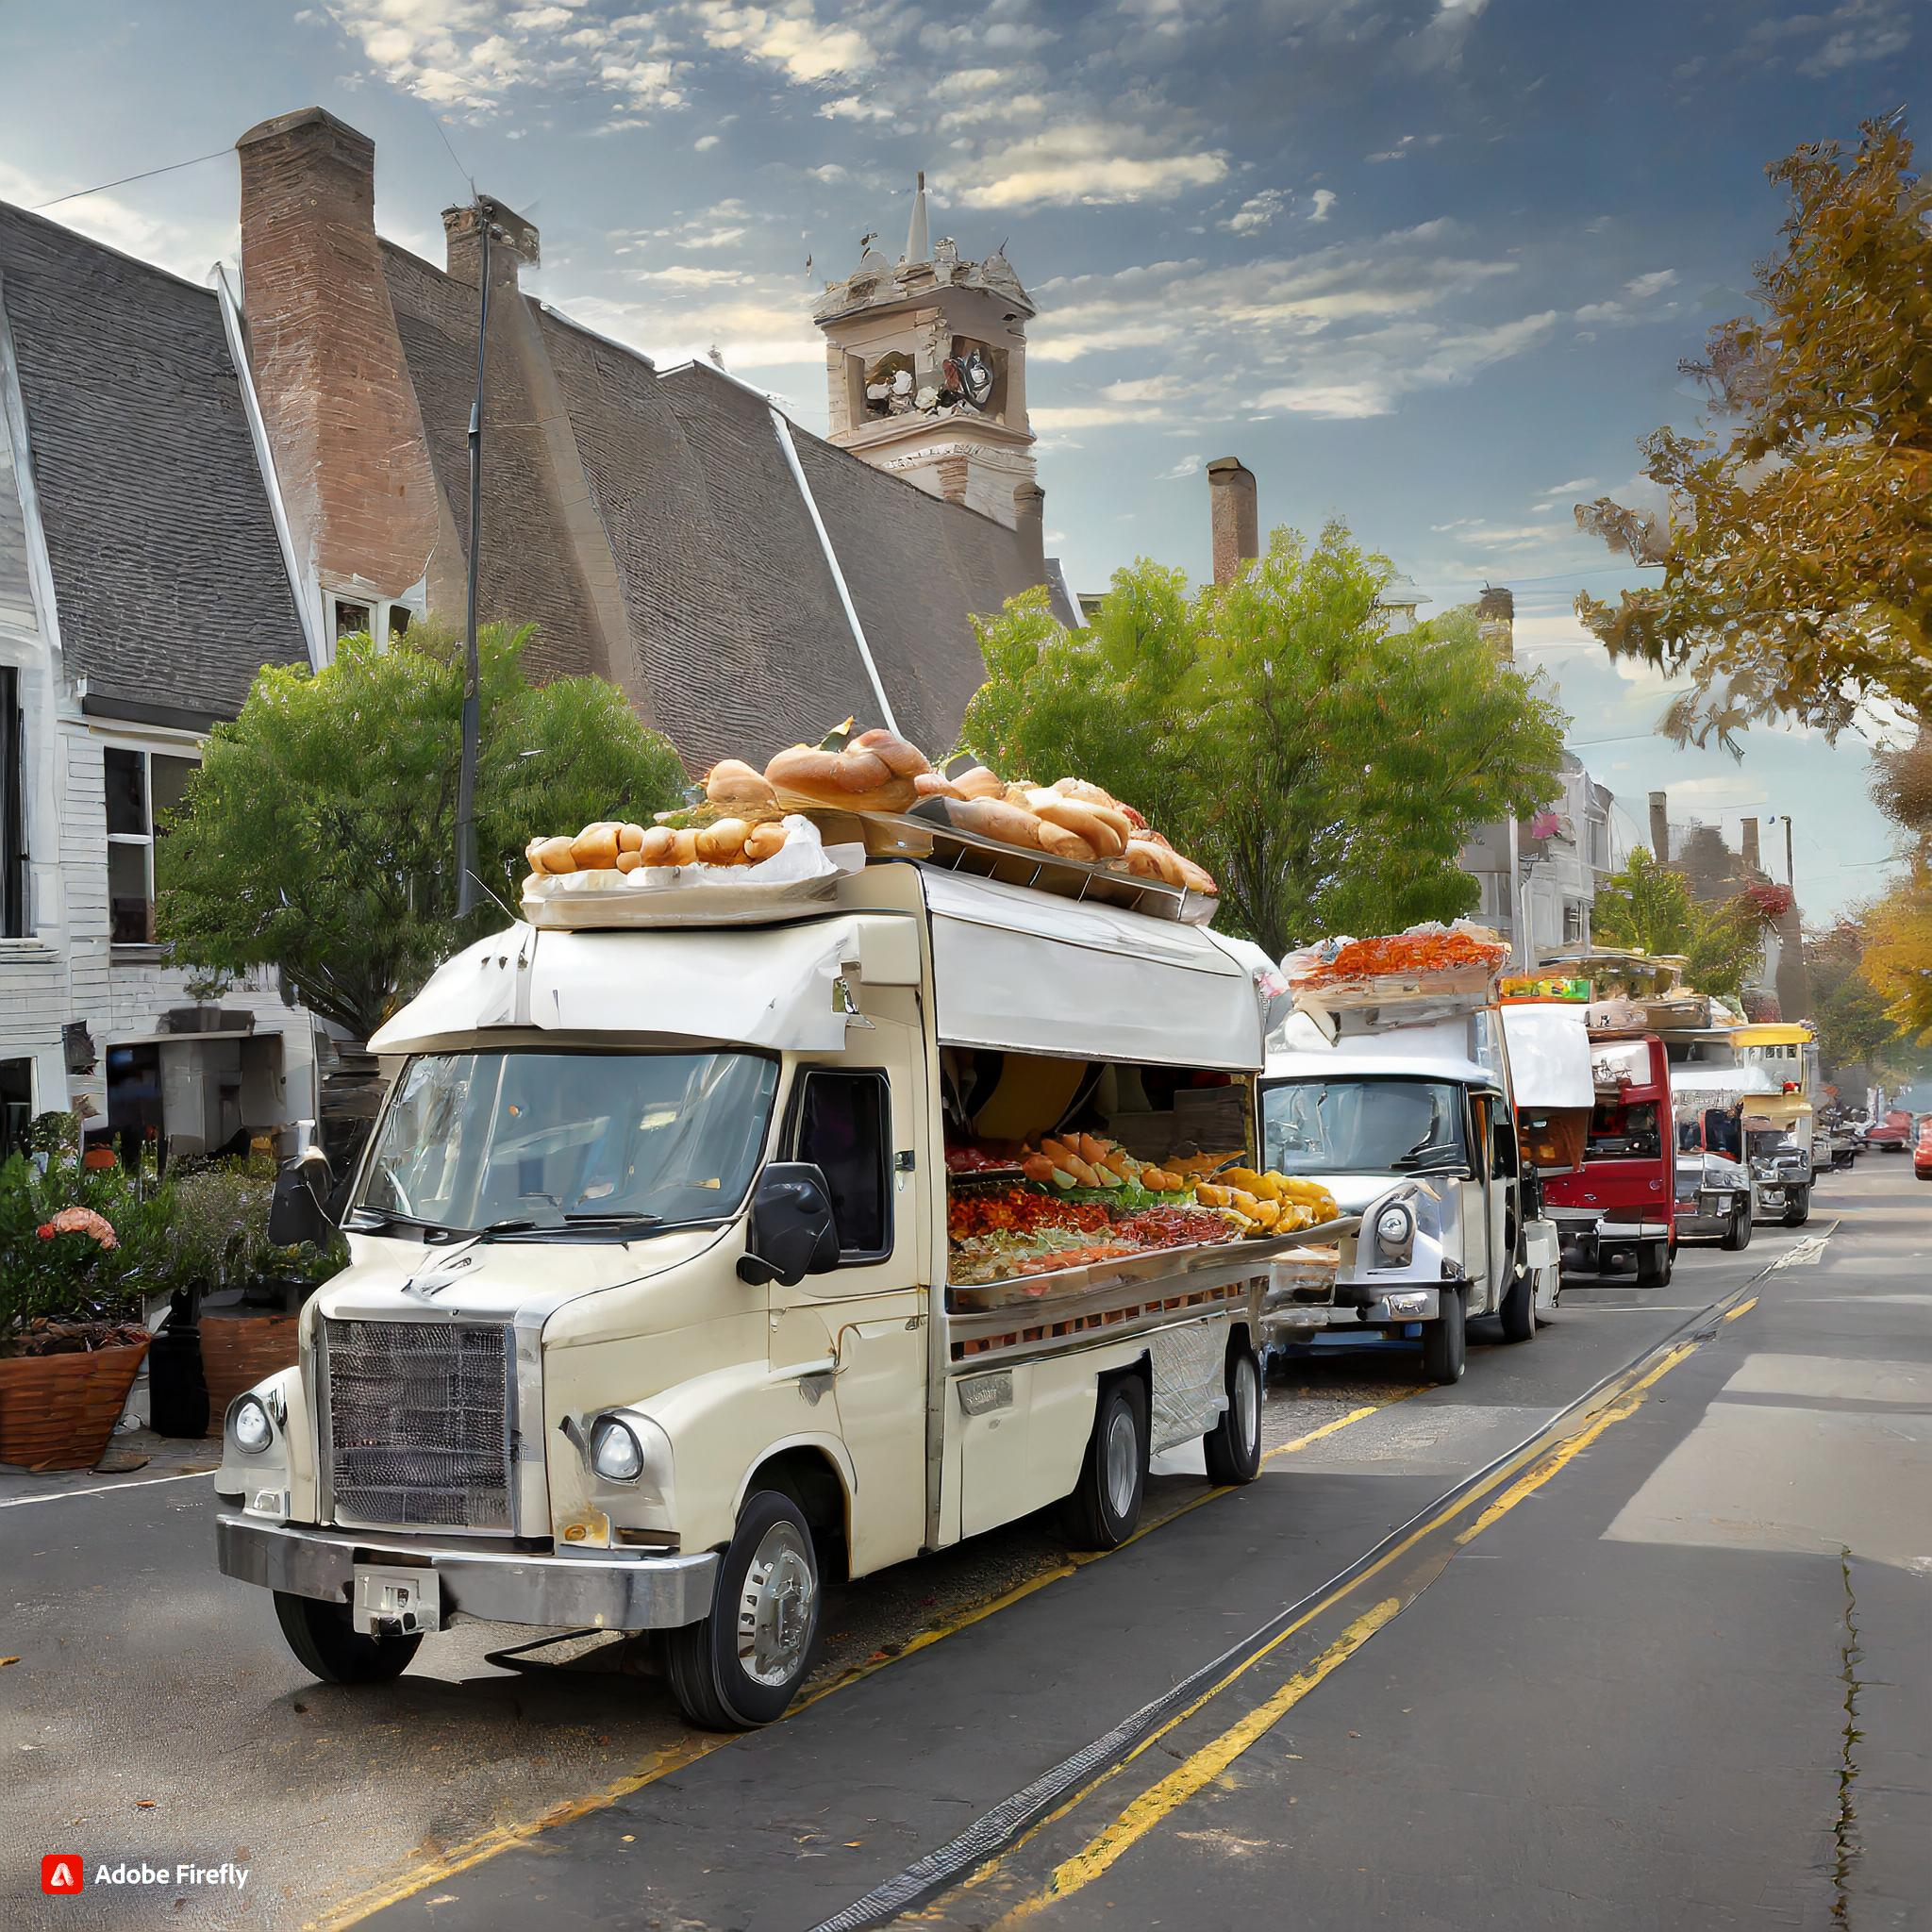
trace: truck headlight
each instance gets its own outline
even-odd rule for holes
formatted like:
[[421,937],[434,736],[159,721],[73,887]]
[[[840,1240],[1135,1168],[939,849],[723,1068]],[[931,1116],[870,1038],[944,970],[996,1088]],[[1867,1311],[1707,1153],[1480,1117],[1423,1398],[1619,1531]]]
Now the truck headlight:
[[636,1435],[626,1424],[614,1417],[605,1416],[594,1425],[591,1440],[591,1462],[596,1474],[608,1481],[634,1482],[643,1469],[643,1452]]
[[1413,1213],[1406,1206],[1395,1204],[1385,1208],[1377,1218],[1375,1228],[1378,1242],[1386,1251],[1398,1252],[1412,1240],[1415,1224]]
[[273,1441],[273,1426],[266,1407],[258,1398],[249,1393],[239,1398],[229,1412],[229,1427],[237,1446],[244,1452],[253,1455],[262,1453]]

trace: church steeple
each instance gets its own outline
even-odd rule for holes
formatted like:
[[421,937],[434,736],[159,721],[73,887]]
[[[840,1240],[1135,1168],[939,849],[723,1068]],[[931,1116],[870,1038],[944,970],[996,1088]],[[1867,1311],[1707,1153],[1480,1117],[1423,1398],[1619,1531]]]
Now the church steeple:
[[911,209],[907,245],[904,259],[908,264],[929,261],[932,258],[929,232],[924,171],[917,172],[915,193]]

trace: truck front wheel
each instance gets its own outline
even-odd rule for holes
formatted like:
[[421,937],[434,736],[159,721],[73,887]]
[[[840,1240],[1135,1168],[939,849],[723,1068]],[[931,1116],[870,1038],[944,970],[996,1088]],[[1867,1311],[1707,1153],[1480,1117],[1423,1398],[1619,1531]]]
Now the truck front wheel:
[[1674,1272],[1674,1253],[1673,1246],[1666,1241],[1652,1241],[1640,1244],[1637,1255],[1637,1286],[1645,1288],[1669,1286]]
[[1061,1505],[1062,1525],[1077,1548],[1114,1549],[1132,1536],[1140,1519],[1149,1456],[1150,1424],[1146,1385],[1138,1374],[1128,1373],[1105,1385],[1100,1391],[1094,1426],[1075,1490]]
[[708,1730],[750,1730],[781,1717],[810,1669],[820,1629],[820,1574],[809,1526],[795,1501],[775,1491],[758,1491],[746,1500],[734,1538],[721,1560],[711,1614],[700,1622],[667,1632],[666,1669],[676,1702],[690,1723]]
[[1445,1283],[1441,1292],[1439,1318],[1423,1325],[1422,1349],[1422,1373],[1424,1381],[1445,1386],[1461,1380],[1465,1368],[1467,1304],[1464,1291]]
[[274,1592],[277,1619],[286,1641],[298,1661],[315,1677],[326,1683],[350,1685],[391,1682],[408,1669],[422,1642],[421,1634],[376,1637],[355,1631],[348,1607],[279,1591]]
[[1257,1477],[1261,1465],[1262,1377],[1258,1359],[1244,1335],[1239,1335],[1230,1342],[1225,1368],[1225,1390],[1228,1406],[1216,1424],[1203,1438],[1207,1472],[1210,1481],[1221,1486],[1244,1485]]
[[1752,1236],[1753,1221],[1751,1203],[1748,1197],[1734,1209],[1730,1224],[1721,1241],[1721,1246],[1727,1251],[1740,1251],[1748,1245]]
[[1786,1191],[1786,1202],[1781,1224],[1788,1226],[1801,1226],[1808,1220],[1809,1207],[1809,1188],[1788,1188]]

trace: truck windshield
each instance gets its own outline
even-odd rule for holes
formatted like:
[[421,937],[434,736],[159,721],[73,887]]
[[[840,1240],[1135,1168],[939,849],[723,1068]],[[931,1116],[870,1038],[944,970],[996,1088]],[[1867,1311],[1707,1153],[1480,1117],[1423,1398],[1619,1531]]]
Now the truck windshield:
[[1588,1134],[1586,1159],[1590,1161],[1611,1159],[1658,1159],[1662,1151],[1657,1104],[1650,1102],[1629,1103],[1600,1099],[1593,1108]]
[[1264,1161],[1268,1167],[1305,1175],[1421,1173],[1467,1167],[1462,1089],[1451,1083],[1385,1077],[1279,1082],[1263,1089]]
[[608,1223],[712,1221],[734,1214],[749,1185],[765,1135],[777,1076],[776,1062],[748,1053],[631,1054],[503,1050],[415,1057],[408,1063],[387,1106],[356,1209],[429,1229],[466,1233],[500,1225],[536,1231]]

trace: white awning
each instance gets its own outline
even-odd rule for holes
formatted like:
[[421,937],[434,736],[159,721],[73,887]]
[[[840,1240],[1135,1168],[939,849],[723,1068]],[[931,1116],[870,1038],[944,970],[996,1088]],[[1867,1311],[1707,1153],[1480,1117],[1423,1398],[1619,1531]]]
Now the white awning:
[[1262,1019],[1252,974],[1204,929],[1089,901],[1074,901],[958,874],[927,873],[924,883],[931,922],[938,1026],[941,1041],[1094,1060],[1254,1072],[1262,1065]]
[[1591,1108],[1594,1103],[1591,1047],[1580,1007],[1547,1005],[1506,1005],[1499,1009],[1508,1051],[1514,1103],[1520,1108]]
[[513,1027],[568,1034],[625,1035],[651,1041],[706,1041],[792,1051],[835,1052],[845,1044],[846,1019],[835,1005],[833,986],[844,961],[858,961],[865,916],[847,916],[777,927],[538,932],[523,925],[469,947],[441,967],[420,994],[382,1027],[369,1043],[375,1053],[395,1054],[446,1047],[486,1029]]

